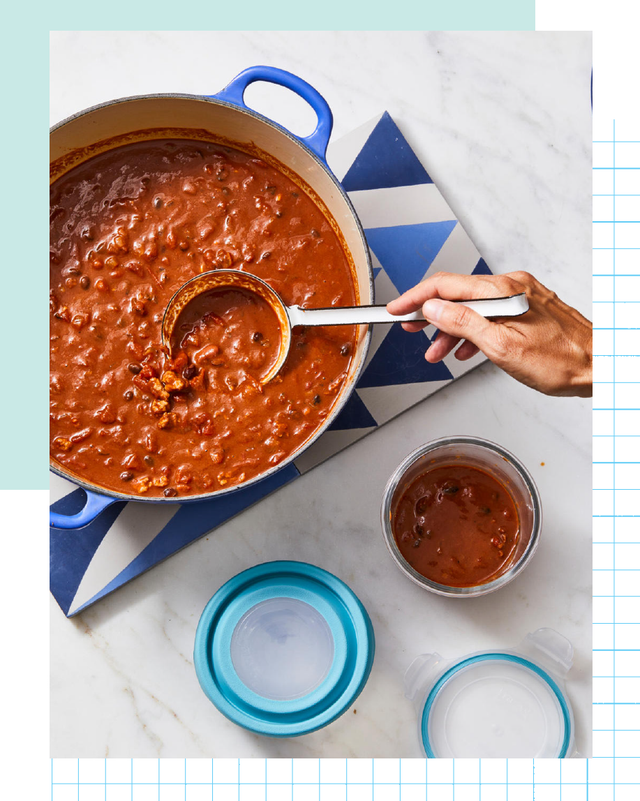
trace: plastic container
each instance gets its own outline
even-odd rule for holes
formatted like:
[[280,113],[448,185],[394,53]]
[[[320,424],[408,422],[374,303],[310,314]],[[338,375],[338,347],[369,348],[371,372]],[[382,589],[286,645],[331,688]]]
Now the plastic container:
[[219,711],[235,723],[258,734],[276,737],[287,737],[305,734],[327,725],[346,711],[363,689],[370,673],[375,650],[373,629],[366,610],[348,586],[327,571],[305,563],[281,561],[256,566],[237,575],[218,590],[206,606],[196,632],[194,659],[198,679],[205,693]]
[[[384,491],[381,512],[382,528],[388,550],[398,566],[408,578],[424,588],[441,595],[453,597],[474,597],[487,594],[502,587],[515,578],[530,561],[538,545],[542,522],[542,510],[540,496],[532,477],[522,463],[512,454],[500,446],[487,440],[470,436],[457,436],[435,440],[415,450],[399,465],[390,478]],[[458,587],[437,583],[420,574],[404,559],[394,538],[393,527],[395,509],[404,492],[417,476],[431,468],[453,464],[463,464],[476,467],[495,477],[502,485],[508,488],[517,510],[520,528],[519,541],[514,555],[507,568],[494,579],[471,587]]]
[[420,741],[425,755],[431,758],[561,758],[575,755],[574,720],[571,705],[566,695],[564,680],[572,665],[573,649],[570,642],[552,629],[542,628],[526,636],[515,650],[477,652],[455,660],[446,660],[436,653],[423,655],[414,660],[405,675],[405,695],[416,705]]

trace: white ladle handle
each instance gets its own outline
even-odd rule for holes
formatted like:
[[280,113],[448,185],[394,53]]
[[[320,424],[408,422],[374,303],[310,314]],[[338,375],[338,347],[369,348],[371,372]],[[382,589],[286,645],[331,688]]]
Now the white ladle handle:
[[[384,306],[335,307],[320,309],[302,309],[296,305],[287,308],[292,327],[299,325],[310,326],[333,325],[344,325],[422,321],[426,320],[421,310],[403,315],[391,315]],[[474,310],[483,317],[515,317],[524,314],[529,308],[526,294],[521,294],[501,298],[455,301]]]

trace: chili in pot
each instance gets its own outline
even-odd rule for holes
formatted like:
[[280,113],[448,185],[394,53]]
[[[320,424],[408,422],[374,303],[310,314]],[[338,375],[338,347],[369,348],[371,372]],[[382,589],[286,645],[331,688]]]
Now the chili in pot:
[[208,141],[161,139],[122,145],[76,165],[51,186],[51,452],[53,461],[80,478],[111,491],[149,496],[181,497],[214,491],[252,479],[286,459],[321,427],[346,380],[356,340],[356,326],[296,329],[287,367],[267,386],[259,381],[276,345],[273,312],[242,292],[212,293],[179,324],[179,342],[170,359],[161,347],[160,328],[165,305],[176,290],[197,273],[219,268],[247,269],[267,282],[290,304],[305,306],[343,306],[358,303],[352,267],[337,233],[315,201],[291,177],[255,155]]

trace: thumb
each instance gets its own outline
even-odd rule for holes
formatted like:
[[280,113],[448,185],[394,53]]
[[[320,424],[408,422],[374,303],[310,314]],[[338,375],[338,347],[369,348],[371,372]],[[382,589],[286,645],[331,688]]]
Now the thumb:
[[468,340],[483,350],[490,335],[492,323],[470,308],[462,304],[440,299],[429,299],[422,305],[422,312],[427,320],[445,333],[455,337]]

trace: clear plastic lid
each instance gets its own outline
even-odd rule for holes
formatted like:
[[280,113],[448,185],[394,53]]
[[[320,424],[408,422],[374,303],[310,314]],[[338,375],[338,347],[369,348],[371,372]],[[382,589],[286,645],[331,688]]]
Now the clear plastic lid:
[[541,629],[525,638],[517,651],[475,653],[455,661],[444,661],[438,654],[424,655],[413,662],[405,677],[406,695],[417,702],[420,734],[425,753],[429,757],[454,758],[553,758],[571,756],[573,749],[573,714],[563,688],[563,678],[571,666],[572,649],[569,642],[551,629]]
[[262,697],[274,700],[291,700],[305,696],[321,684],[328,674],[334,658],[334,642],[330,627],[322,614],[309,604],[294,598],[278,597],[258,603],[243,615],[233,631],[230,648],[233,665],[241,681],[251,690]]

